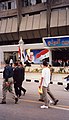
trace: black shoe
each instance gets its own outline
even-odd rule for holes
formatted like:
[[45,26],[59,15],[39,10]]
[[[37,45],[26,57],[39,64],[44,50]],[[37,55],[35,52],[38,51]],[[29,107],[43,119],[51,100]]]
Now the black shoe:
[[54,103],[55,106],[57,104],[59,100],[56,100]]
[[4,102],[3,100],[0,104],[6,104],[5,100]]
[[17,104],[18,100],[18,98],[15,98],[15,104]]
[[40,99],[39,100],[39,101],[44,102],[44,100]]
[[26,91],[25,90],[23,95],[25,95]]

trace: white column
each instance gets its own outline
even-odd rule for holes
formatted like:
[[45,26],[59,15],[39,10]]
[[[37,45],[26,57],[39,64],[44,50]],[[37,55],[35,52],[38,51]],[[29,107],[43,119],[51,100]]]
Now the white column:
[[3,61],[4,63],[4,56],[3,51],[0,47],[0,69],[2,66]]
[[19,43],[21,54],[21,61],[24,65],[24,56],[23,58],[24,52],[24,43],[21,36]]
[[53,65],[52,64],[52,52],[53,51],[49,50],[49,64]]

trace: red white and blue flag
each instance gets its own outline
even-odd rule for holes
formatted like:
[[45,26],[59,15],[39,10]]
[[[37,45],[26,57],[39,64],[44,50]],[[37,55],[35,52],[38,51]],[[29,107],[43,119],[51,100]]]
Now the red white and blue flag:
[[18,48],[18,58],[21,59],[21,54],[20,45]]
[[50,50],[47,49],[43,50],[37,54],[36,53],[36,58],[40,59],[41,60],[49,57],[49,51]]

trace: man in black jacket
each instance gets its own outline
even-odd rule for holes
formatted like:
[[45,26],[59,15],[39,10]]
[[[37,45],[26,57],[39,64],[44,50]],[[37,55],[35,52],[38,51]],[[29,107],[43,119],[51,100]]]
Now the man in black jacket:
[[2,88],[3,92],[3,98],[1,104],[6,104],[6,94],[8,90],[12,95],[15,100],[15,105],[17,103],[18,99],[14,94],[12,87],[13,81],[13,77],[12,79],[13,75],[13,69],[10,65],[9,67],[9,61],[7,59],[5,62],[6,64],[4,68],[3,75],[4,80],[3,83],[3,90]]
[[20,84],[19,75],[19,71],[18,62],[15,62],[14,65],[13,75],[14,85],[15,92],[16,96],[18,96],[20,92],[20,87],[19,89]]
[[22,84],[25,78],[25,69],[22,63],[23,62],[19,62],[19,78],[20,82],[19,86],[20,84],[19,89],[20,89],[19,98],[21,95],[21,89],[24,93],[25,96],[26,89],[22,87]]

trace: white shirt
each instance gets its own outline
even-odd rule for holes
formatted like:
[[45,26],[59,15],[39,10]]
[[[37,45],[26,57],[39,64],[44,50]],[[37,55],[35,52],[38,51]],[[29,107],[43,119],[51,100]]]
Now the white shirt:
[[42,85],[43,86],[48,87],[48,86],[50,82],[50,69],[48,67],[44,67],[46,68],[43,68],[42,73],[43,80]]
[[12,63],[13,65],[13,60],[11,58],[10,60],[10,65]]

